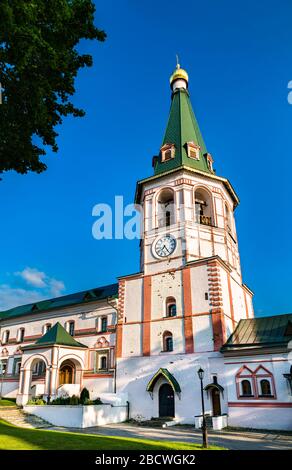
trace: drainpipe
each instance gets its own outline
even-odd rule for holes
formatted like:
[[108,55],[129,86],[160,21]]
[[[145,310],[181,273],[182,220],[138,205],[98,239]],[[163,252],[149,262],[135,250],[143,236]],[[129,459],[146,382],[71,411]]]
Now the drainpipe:
[[110,301],[111,298],[109,297],[108,296],[107,301],[108,305],[112,307],[116,312],[116,320],[115,325],[116,329],[115,333],[116,335],[114,353],[114,393],[116,393],[117,385],[116,387],[117,371],[117,363],[116,352],[117,340],[118,330],[117,326],[118,322],[118,308],[113,305]]
[[4,369],[2,361],[0,359],[0,399],[2,399],[2,395],[3,381],[3,377],[4,373],[3,371]]

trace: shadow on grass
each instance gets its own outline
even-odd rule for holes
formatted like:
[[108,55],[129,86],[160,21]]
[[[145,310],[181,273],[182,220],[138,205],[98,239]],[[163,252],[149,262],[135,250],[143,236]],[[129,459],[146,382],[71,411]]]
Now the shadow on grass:
[[0,400],[0,407],[3,406],[3,407],[12,406],[16,407],[16,401],[15,399],[3,398],[1,399]]
[[0,449],[13,450],[38,450],[42,449],[47,450],[117,450],[161,450],[165,449],[182,450],[201,450],[201,446],[194,444],[177,442],[161,441],[155,441],[144,439],[140,439],[102,436],[96,435],[89,435],[74,433],[20,428],[0,420]]

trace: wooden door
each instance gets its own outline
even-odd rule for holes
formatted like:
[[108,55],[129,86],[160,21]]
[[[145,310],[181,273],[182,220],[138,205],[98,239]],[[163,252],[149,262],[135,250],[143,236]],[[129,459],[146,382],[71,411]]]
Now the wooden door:
[[220,416],[221,414],[221,408],[220,395],[220,391],[215,388],[213,388],[211,394],[212,392],[212,402],[213,412],[213,416]]
[[71,366],[67,365],[66,365],[62,367],[61,368],[59,372],[59,385],[68,384],[72,384],[73,382],[73,369]]
[[159,417],[173,417],[175,416],[174,395],[174,394],[173,390],[169,384],[162,384],[159,390]]

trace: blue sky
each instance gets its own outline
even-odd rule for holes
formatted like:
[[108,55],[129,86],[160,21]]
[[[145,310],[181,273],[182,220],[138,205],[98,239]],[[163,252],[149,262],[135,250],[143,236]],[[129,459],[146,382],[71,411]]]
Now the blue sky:
[[181,65],[189,72],[191,98],[208,150],[214,156],[217,174],[230,178],[242,202],[236,212],[237,226],[244,280],[255,292],[254,304],[257,315],[291,312],[291,220],[290,175],[292,106],[287,103],[288,83],[292,78],[291,54],[292,42],[292,4],[289,0],[257,2],[246,1],[186,0],[179,8],[177,2],[160,0],[143,2],[106,0],[97,2],[96,24],[106,30],[109,39],[104,43],[81,43],[80,50],[94,55],[94,67],[81,71],[76,83],[75,103],[87,111],[84,119],[66,118],[60,130],[58,154],[47,153],[48,171],[40,175],[30,174],[23,176],[7,172],[0,183],[1,256],[0,271],[0,310],[11,305],[115,282],[117,276],[139,271],[138,241],[95,241],[91,235],[93,205],[100,202],[112,204],[116,195],[123,195],[126,204],[133,201],[136,181],[152,174],[151,159],[157,153],[161,143],[170,105],[169,77],[175,66],[175,54],[179,53]]

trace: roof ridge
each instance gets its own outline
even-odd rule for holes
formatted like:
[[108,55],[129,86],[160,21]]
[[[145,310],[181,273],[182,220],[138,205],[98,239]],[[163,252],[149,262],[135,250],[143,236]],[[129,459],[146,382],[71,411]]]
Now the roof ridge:
[[[36,302],[16,306],[4,311],[0,311],[0,322],[6,319],[12,318],[18,316],[34,314],[54,309],[82,303],[88,303],[94,301],[103,300],[104,298],[118,296],[118,283],[113,283],[93,288],[67,294],[57,297],[48,299],[44,299]],[[94,290],[96,297],[88,300],[84,299],[83,298],[86,293]],[[99,290],[102,292],[105,291],[104,296],[102,293],[99,297],[95,292]],[[31,310],[37,304],[38,309],[34,311]],[[66,299],[68,301],[65,303]]]

